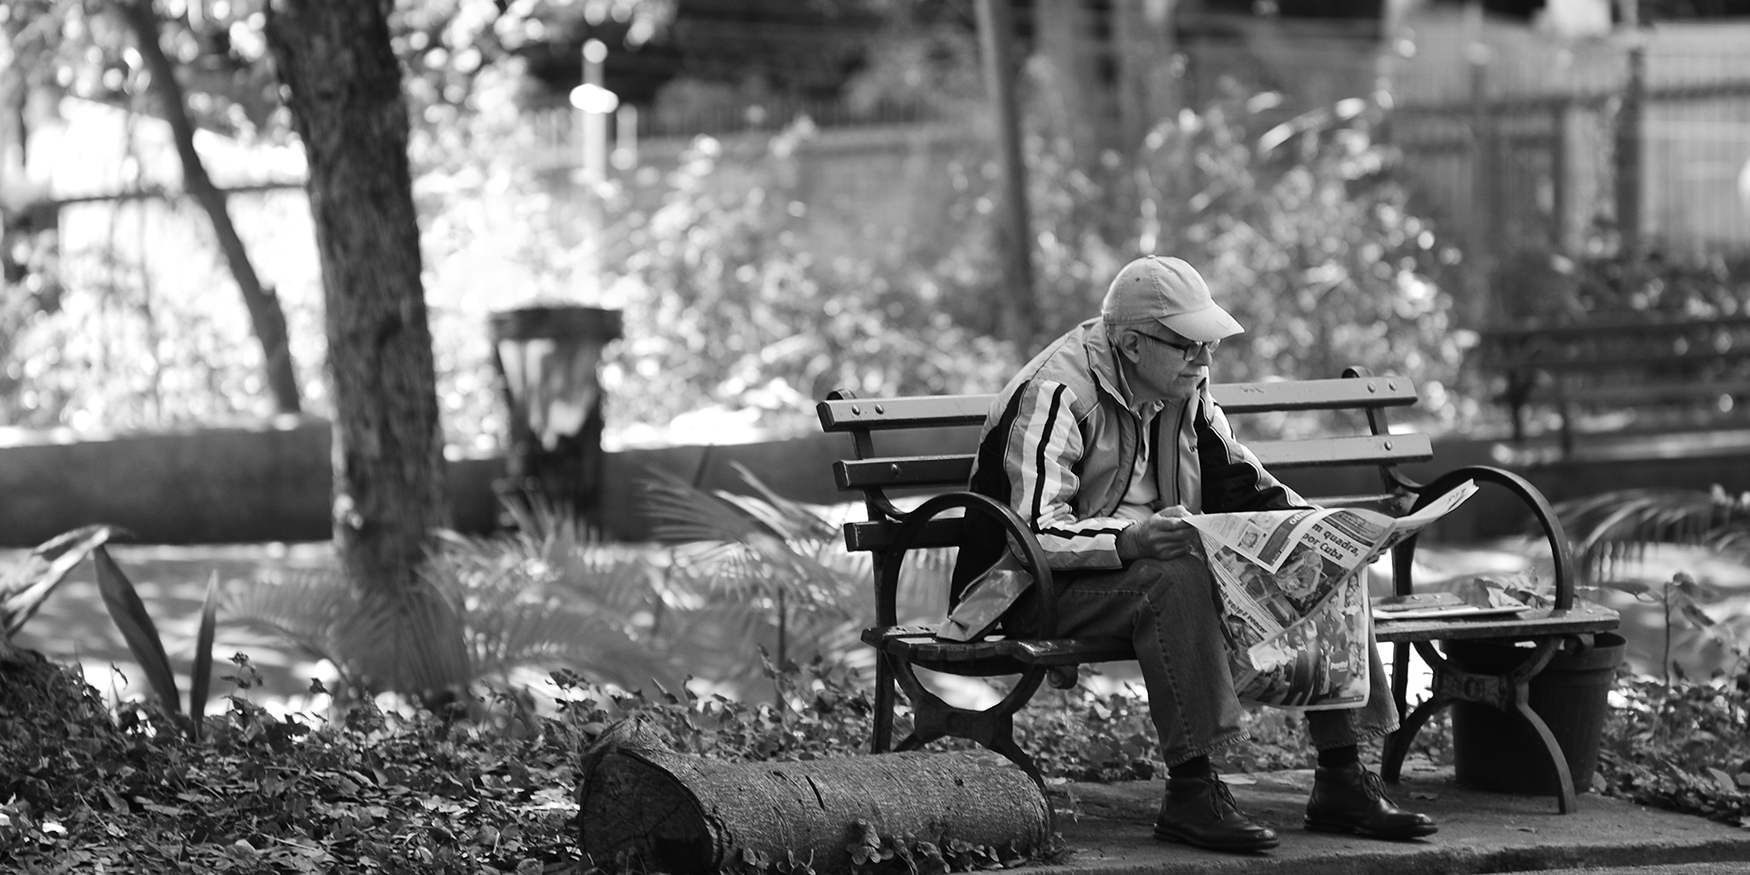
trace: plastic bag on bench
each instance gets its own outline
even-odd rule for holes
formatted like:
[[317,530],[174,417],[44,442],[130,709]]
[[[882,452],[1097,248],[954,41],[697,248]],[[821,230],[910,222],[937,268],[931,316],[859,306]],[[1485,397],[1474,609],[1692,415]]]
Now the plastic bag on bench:
[[966,587],[958,603],[952,607],[947,619],[936,632],[936,637],[943,640],[966,642],[977,640],[988,634],[1002,615],[1033,584],[1034,579],[1011,550],[1004,550],[998,560]]

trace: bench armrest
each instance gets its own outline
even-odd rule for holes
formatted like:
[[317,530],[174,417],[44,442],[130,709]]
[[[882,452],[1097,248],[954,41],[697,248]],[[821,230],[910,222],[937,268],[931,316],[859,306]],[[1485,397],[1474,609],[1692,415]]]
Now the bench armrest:
[[944,494],[931,498],[906,515],[882,558],[876,580],[877,622],[884,626],[896,624],[897,585],[904,557],[929,520],[949,510],[964,509],[966,513],[986,516],[1000,522],[1011,543],[1020,545],[1024,564],[1039,592],[1038,638],[1050,638],[1055,636],[1055,586],[1045,553],[1026,524],[1011,508],[984,495],[964,491]]
[[[1555,581],[1555,609],[1566,610],[1572,607],[1574,600],[1574,566],[1570,542],[1550,503],[1534,485],[1518,474],[1494,466],[1473,465],[1461,467],[1445,473],[1428,484],[1415,487],[1418,496],[1411,508],[1412,512],[1425,506],[1465,480],[1475,480],[1479,485],[1487,483],[1501,486],[1527,504],[1550,547]],[[1411,584],[1407,572],[1407,560],[1403,574],[1396,575],[1395,590],[1398,595],[1409,595]],[[1411,538],[1402,545],[1403,550],[1413,551],[1415,539]]]

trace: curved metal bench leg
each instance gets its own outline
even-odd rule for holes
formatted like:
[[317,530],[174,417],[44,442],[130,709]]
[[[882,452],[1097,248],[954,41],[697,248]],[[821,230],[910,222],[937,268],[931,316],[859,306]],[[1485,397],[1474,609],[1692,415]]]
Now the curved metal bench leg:
[[1516,712],[1524,718],[1537,733],[1554,768],[1559,784],[1558,804],[1560,813],[1565,814],[1572,812],[1577,808],[1577,797],[1571,773],[1564,753],[1548,726],[1532,708],[1522,695],[1517,703]]
[[1386,738],[1382,753],[1381,777],[1388,782],[1396,783],[1400,780],[1402,764],[1413,741],[1427,720],[1449,704],[1451,700],[1435,695],[1422,702],[1401,722],[1400,727]]
[[873,722],[871,751],[878,754],[887,752],[891,749],[894,714],[896,703],[894,672],[887,654],[877,653]]
[[894,676],[913,704],[914,730],[894,748],[899,751],[915,750],[930,742],[945,737],[965,738],[1004,756],[1021,768],[1040,786],[1044,786],[1043,777],[1036,764],[1016,743],[1013,736],[1013,715],[1026,705],[1045,679],[1048,670],[1036,667],[1024,673],[1005,697],[991,708],[980,710],[966,709],[951,705],[923,686],[913,667],[905,662],[895,661]]

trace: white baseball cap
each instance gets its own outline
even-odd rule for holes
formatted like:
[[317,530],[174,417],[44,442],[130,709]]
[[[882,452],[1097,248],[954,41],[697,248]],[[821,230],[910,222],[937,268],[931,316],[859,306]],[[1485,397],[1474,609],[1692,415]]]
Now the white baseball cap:
[[1189,340],[1207,342],[1221,339],[1244,331],[1243,327],[1226,311],[1214,302],[1207,284],[1194,268],[1179,258],[1151,256],[1136,259],[1124,267],[1110,285],[1101,307],[1102,320],[1109,325],[1161,324]]

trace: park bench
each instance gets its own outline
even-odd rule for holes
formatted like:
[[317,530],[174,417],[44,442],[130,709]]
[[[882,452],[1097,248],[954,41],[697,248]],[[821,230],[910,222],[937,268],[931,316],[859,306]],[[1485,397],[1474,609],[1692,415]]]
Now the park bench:
[[[977,432],[994,397],[989,395],[859,398],[839,390],[816,406],[824,431],[851,435],[853,453],[833,465],[838,489],[862,493],[869,519],[845,524],[843,534],[848,550],[871,553],[877,622],[861,638],[878,652],[872,749],[879,754],[892,747],[896,682],[913,706],[913,731],[897,747],[910,750],[942,737],[963,737],[1005,755],[1040,781],[1039,768],[1013,738],[1012,719],[1047,679],[1060,690],[1075,686],[1079,665],[1135,659],[1130,640],[1117,638],[1075,639],[1054,637],[1053,579],[1029,527],[1008,506],[966,491]],[[1350,369],[1341,378],[1215,385],[1212,393],[1231,418],[1276,411],[1352,411],[1367,422],[1352,433],[1297,440],[1247,442],[1271,471],[1359,466],[1377,468],[1380,487],[1375,493],[1309,498],[1324,506],[1361,506],[1401,514],[1469,479],[1504,489],[1524,501],[1550,545],[1554,562],[1554,604],[1509,617],[1377,622],[1376,639],[1393,645],[1393,695],[1404,718],[1398,732],[1386,740],[1381,775],[1395,782],[1414,736],[1428,719],[1454,701],[1481,702],[1524,717],[1537,733],[1560,781],[1554,792],[1564,813],[1573,810],[1576,795],[1565,757],[1547,725],[1529,706],[1529,683],[1559,650],[1589,647],[1592,635],[1618,625],[1614,611],[1576,601],[1569,544],[1545,497],[1527,481],[1510,471],[1481,465],[1457,468],[1424,485],[1403,476],[1397,466],[1431,460],[1433,448],[1427,434],[1390,434],[1385,410],[1417,402],[1411,380]],[[903,559],[910,550],[956,546],[966,514],[988,515],[1006,527],[1042,593],[1038,638],[995,637],[970,642],[938,641],[931,628],[899,625],[897,595]],[[1445,659],[1432,644],[1451,639],[1506,639],[1535,642],[1526,661],[1499,674],[1479,674]],[[919,681],[917,668],[971,677],[1019,676],[999,703],[982,711],[951,706]],[[1414,711],[1407,710],[1409,651],[1413,646],[1432,670],[1432,690]],[[1393,548],[1394,592],[1410,594],[1414,539]],[[883,452],[875,443],[924,429],[926,453]],[[923,499],[908,510],[901,503]]]
[[1684,430],[1713,427],[1743,413],[1742,404],[1750,393],[1750,316],[1690,318],[1643,311],[1591,314],[1582,320],[1543,324],[1533,322],[1481,332],[1479,348],[1483,369],[1501,379],[1500,401],[1509,409],[1515,443],[1528,437],[1528,420],[1539,411],[1555,414],[1563,456],[1571,456],[1580,436],[1590,430],[1583,422],[1589,413],[1605,411],[1636,414],[1629,422],[1615,421],[1604,428],[1612,433]]

